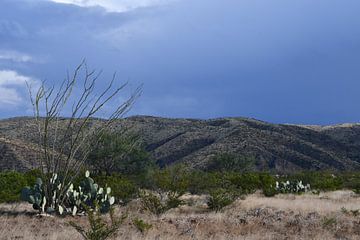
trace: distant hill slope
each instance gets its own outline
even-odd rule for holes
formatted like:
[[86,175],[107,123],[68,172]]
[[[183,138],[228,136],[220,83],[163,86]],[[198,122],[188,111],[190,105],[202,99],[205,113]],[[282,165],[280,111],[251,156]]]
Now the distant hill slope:
[[[273,170],[277,172],[290,172],[302,170],[360,170],[360,124],[348,124],[332,126],[309,126],[272,124],[247,118],[226,118],[207,120],[183,119],[171,119],[142,116],[137,116],[121,120],[117,123],[118,127],[127,127],[142,137],[148,150],[161,166],[181,162],[185,162],[196,168],[205,168],[215,155],[221,153],[230,153],[255,157],[257,170]],[[33,118],[13,118],[0,121],[0,170],[13,169],[22,171],[33,167],[37,149],[36,144],[36,129]]]

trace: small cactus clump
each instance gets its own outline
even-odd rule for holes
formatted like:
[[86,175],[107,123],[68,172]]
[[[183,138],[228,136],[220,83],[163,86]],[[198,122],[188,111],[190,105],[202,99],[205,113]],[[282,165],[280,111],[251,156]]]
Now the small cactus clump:
[[28,203],[32,204],[34,209],[39,210],[40,210],[42,205],[43,205],[43,198],[44,196],[42,187],[43,183],[41,179],[39,178],[37,178],[36,182],[33,188],[27,187],[23,188],[21,192],[21,198],[23,201],[27,201]]
[[60,189],[61,191],[61,180],[59,179],[57,174],[53,174],[49,181],[50,181],[48,185],[48,186],[50,190],[50,199],[46,199],[44,188],[46,187],[41,178],[37,178],[36,182],[33,188],[27,187],[23,188],[21,192],[21,199],[30,203],[31,204],[33,204],[33,208],[43,213],[51,213],[55,211],[57,202],[57,197],[59,194]]
[[85,211],[84,205],[90,207],[95,208],[94,202],[98,202],[100,212],[105,213],[109,212],[111,205],[115,204],[115,198],[109,194],[111,194],[111,188],[109,187],[103,188],[98,186],[90,176],[89,170],[85,174],[85,178],[80,184],[78,190],[74,189],[73,185],[71,184],[66,193],[69,205],[70,205],[74,216],[77,212],[81,212]]
[[[43,183],[42,179],[38,178],[33,188],[27,187],[24,188],[21,193],[21,199],[28,202],[34,206],[32,207],[42,213],[51,213],[56,212],[61,215],[65,212],[74,215],[81,212],[84,212],[86,208],[94,209],[98,207],[101,213],[106,213],[110,211],[111,205],[115,204],[115,198],[109,194],[111,194],[111,188],[109,187],[103,188],[98,186],[90,176],[89,171],[86,171],[84,180],[80,184],[77,190],[74,188],[73,184],[70,184],[66,191],[65,198],[64,200],[60,201],[60,192],[62,188],[61,178],[57,174],[53,174],[49,181],[51,182],[46,187]],[[45,188],[51,189],[48,199],[45,195]],[[98,204],[94,204],[96,201]]]
[[298,193],[296,194],[307,192],[310,190],[310,184],[308,184],[304,185],[302,181],[290,181],[278,182],[277,180],[275,188],[278,193]]

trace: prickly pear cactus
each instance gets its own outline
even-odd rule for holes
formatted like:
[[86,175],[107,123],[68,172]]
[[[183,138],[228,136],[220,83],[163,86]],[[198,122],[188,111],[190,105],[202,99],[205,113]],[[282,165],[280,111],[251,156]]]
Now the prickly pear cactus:
[[36,182],[33,188],[27,187],[23,188],[21,192],[21,200],[26,201],[34,206],[33,207],[33,208],[40,211],[43,204],[43,202],[44,196],[42,187],[43,183],[41,179],[39,178],[37,178]]
[[44,193],[44,188],[45,186],[40,178],[37,178],[36,182],[33,188],[27,187],[23,188],[21,194],[21,200],[29,202],[31,204],[33,204],[33,208],[37,210],[42,213],[50,213],[55,212],[57,199],[58,194],[61,188],[61,180],[59,179],[57,174],[53,174],[49,181],[51,182],[48,184],[50,191],[51,195],[51,199],[47,199]]
[[110,195],[111,191],[111,188],[107,187],[105,190],[97,185],[91,177],[89,171],[86,171],[85,175],[85,179],[80,183],[78,190],[74,189],[73,185],[70,185],[69,190],[68,188],[67,195],[68,199],[71,206],[72,214],[75,215],[76,213],[85,212],[84,205],[91,208],[95,208],[96,207],[94,203],[96,202],[98,203],[100,212],[105,213],[109,212],[111,207],[115,202],[115,198]]
[[[53,174],[49,181],[51,181],[45,186],[40,178],[37,179],[33,188],[27,187],[24,188],[21,193],[21,199],[28,202],[34,206],[32,207],[42,213],[52,213],[56,212],[61,215],[64,213],[70,213],[74,215],[85,211],[85,206],[94,209],[98,207],[101,213],[105,213],[109,212],[111,207],[115,202],[115,198],[111,196],[111,188],[107,187],[105,189],[98,186],[90,176],[89,170],[85,172],[85,178],[77,189],[74,188],[73,184],[70,184],[66,191],[65,199],[60,205],[59,197],[62,186],[62,179],[57,174]],[[44,188],[50,189],[50,196],[46,197],[44,193]]]

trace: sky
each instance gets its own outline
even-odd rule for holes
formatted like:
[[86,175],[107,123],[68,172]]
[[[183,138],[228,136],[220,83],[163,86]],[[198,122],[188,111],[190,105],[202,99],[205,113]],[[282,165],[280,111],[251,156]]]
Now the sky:
[[[102,71],[98,87],[105,87],[113,73],[117,72],[116,85],[129,81],[128,86],[118,101],[125,99],[139,85],[143,84],[143,91],[128,115],[148,115],[164,117],[205,119],[223,117],[249,117],[275,123],[314,124],[322,125],[349,122],[360,122],[360,19],[360,1],[356,0],[271,0],[54,0],[0,0],[0,118],[32,115],[26,82],[36,87],[44,80],[48,86],[57,86],[85,58],[89,68]],[[109,111],[115,106],[108,106]]]

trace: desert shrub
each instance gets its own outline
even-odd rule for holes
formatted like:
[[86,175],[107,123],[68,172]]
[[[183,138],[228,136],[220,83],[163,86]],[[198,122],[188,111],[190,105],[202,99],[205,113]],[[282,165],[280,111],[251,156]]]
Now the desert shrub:
[[226,189],[220,188],[218,189],[216,189],[210,192],[210,195],[207,204],[209,208],[209,209],[213,210],[217,212],[234,202],[235,198],[236,200],[236,195],[232,192]]
[[27,181],[28,186],[29,185],[33,185],[36,181],[37,178],[41,177],[41,171],[38,169],[35,169],[28,171],[24,173],[20,173],[23,174]]
[[150,175],[150,182],[152,182],[152,189],[156,190],[167,191],[175,192],[181,195],[187,191],[189,186],[189,171],[187,167],[183,164],[175,164],[177,165],[170,166],[163,169],[158,169],[153,171]]
[[232,186],[233,185],[240,193],[245,194],[247,194],[254,193],[256,190],[261,188],[261,183],[259,174],[255,173],[246,173],[242,174],[236,173],[230,173],[225,175],[228,179]]
[[189,175],[189,183],[188,188],[187,190],[192,194],[199,194],[203,192],[204,186],[207,182],[206,178],[206,174],[201,171],[191,171]]
[[237,173],[229,172],[206,172],[200,171],[194,170],[196,171],[192,171],[189,175],[189,180],[188,191],[193,194],[209,194],[212,190],[220,188],[229,189],[236,189],[235,185],[232,181],[234,176],[235,176],[239,175]]
[[20,196],[21,191],[24,186],[29,185],[34,185],[36,181],[36,178],[40,176],[41,174],[39,170],[32,170],[25,173],[23,173],[12,171],[8,171],[0,172],[0,203],[3,202],[16,202],[21,201]]
[[152,225],[147,223],[143,220],[138,218],[135,218],[133,221],[134,226],[142,233],[143,233],[147,231],[152,228]]
[[271,197],[275,195],[276,195],[277,191],[276,190],[276,182],[275,177],[272,176],[268,174],[263,173],[265,174],[260,174],[259,176],[261,187],[262,190],[264,195],[267,197]]
[[[112,237],[116,236],[116,233],[124,221],[127,216],[123,214],[120,218],[116,218],[114,212],[114,208],[110,208],[109,212],[111,223],[109,224],[102,216],[100,211],[98,211],[99,207],[95,207],[94,209],[91,209],[86,206],[84,206],[86,210],[89,227],[88,229],[85,228],[72,221],[68,223],[73,227],[81,234],[84,239],[89,240],[105,240]],[[94,205],[96,206],[99,204],[94,201]]]
[[137,175],[142,173],[155,164],[151,159],[149,153],[144,150],[139,137],[129,133],[111,132],[105,132],[99,139],[95,139],[95,144],[90,153],[88,158],[88,162],[98,174],[103,173],[107,175],[118,173],[125,175]]
[[240,194],[249,194],[254,192],[257,190],[262,188],[262,186],[259,173],[247,173],[225,172],[211,172],[193,171],[189,176],[190,181],[189,182],[188,190],[190,193],[197,194],[209,193],[214,189],[220,188],[229,189],[236,191]]
[[20,173],[11,171],[6,171],[8,172],[1,172],[0,175],[0,203],[3,202],[16,202],[20,200],[20,193],[23,187],[27,185],[28,183],[27,179],[25,175]]
[[360,194],[360,186],[356,186],[358,187],[352,189],[354,193],[359,194]]
[[143,209],[148,211],[156,215],[160,215],[170,209],[175,208],[179,206],[184,203],[180,198],[182,196],[176,192],[168,191],[170,192],[157,193],[153,193],[149,191],[140,191],[139,195]]
[[153,193],[145,191],[141,191],[139,194],[141,200],[142,208],[156,215],[160,215],[166,211],[167,210],[165,205],[162,202],[159,196],[158,196]]
[[285,177],[291,180],[300,180],[303,182],[310,184],[313,190],[314,189],[324,191],[331,191],[338,190],[343,188],[343,181],[342,177],[328,172],[305,172],[301,173],[295,174]]
[[239,154],[222,153],[224,154],[219,154],[212,158],[207,168],[207,170],[211,171],[232,172],[247,172],[255,169],[255,159],[253,156],[237,155]]
[[342,188],[346,189],[353,190],[355,193],[360,194],[360,173],[358,172],[353,173],[353,172],[351,173],[345,173],[341,176],[343,184],[342,183]]
[[167,193],[166,205],[166,209],[168,210],[174,208],[176,208],[183,204],[185,202],[180,199],[181,195],[176,192],[171,192],[171,191]]
[[0,172],[0,203],[3,202],[16,202],[21,201],[20,196],[21,191],[24,186],[29,185],[33,185],[35,182],[37,177],[40,176],[40,172],[37,170],[33,170],[26,173],[21,173],[13,171],[8,171]]
[[94,180],[103,186],[109,186],[112,190],[112,196],[114,196],[117,200],[123,202],[121,203],[126,203],[128,202],[136,196],[138,192],[138,189],[136,185],[131,181],[120,175],[116,174],[117,175],[105,176],[103,175],[94,177]]

